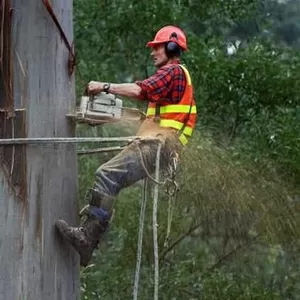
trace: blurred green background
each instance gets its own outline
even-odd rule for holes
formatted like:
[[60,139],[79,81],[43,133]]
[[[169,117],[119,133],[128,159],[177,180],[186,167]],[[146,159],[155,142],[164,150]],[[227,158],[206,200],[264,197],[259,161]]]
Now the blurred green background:
[[[160,27],[171,24],[181,27],[187,33],[189,49],[182,57],[192,76],[198,111],[197,130],[183,155],[177,178],[180,190],[175,203],[169,245],[164,247],[168,217],[168,199],[162,188],[160,192],[158,223],[159,236],[160,274],[159,299],[173,300],[182,299],[233,300],[300,299],[299,211],[300,207],[299,179],[300,171],[300,93],[299,87],[300,71],[300,2],[295,0],[278,1],[232,0],[199,1],[191,0],[116,1],[74,0],[74,24],[77,61],[76,89],[78,101],[88,81],[132,82],[138,79],[144,79],[151,66],[146,42],[152,39]],[[132,299],[142,184],[138,183],[122,191],[118,198],[115,217],[108,236],[95,255],[92,264],[81,272],[81,287],[82,299],[92,300],[97,299],[107,300]],[[153,280],[152,202],[150,197],[147,207],[139,295],[140,300],[153,299]],[[96,168],[116,153],[79,155],[79,202],[83,206],[86,190],[92,186]],[[120,122],[96,127],[77,125],[77,136],[122,136],[134,134],[137,124]],[[124,99],[126,105],[144,109],[146,104]]]

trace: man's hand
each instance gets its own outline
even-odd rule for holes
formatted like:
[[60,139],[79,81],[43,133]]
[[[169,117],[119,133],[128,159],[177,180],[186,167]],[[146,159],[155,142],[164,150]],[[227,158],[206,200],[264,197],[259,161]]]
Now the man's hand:
[[87,93],[90,94],[97,94],[103,91],[103,89],[104,83],[95,81],[90,81],[88,84],[87,89]]

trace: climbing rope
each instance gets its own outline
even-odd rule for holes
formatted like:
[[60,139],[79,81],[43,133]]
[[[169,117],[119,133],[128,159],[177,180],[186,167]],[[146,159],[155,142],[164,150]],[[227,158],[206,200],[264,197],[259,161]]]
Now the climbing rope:
[[174,210],[175,204],[175,196],[171,195],[170,194],[168,201],[168,215],[167,226],[167,230],[165,239],[164,243],[164,247],[168,247],[170,238],[171,228],[173,217]]
[[171,162],[169,168],[170,179],[169,180],[169,184],[166,190],[166,192],[168,195],[168,211],[167,230],[166,237],[164,243],[164,247],[168,247],[169,239],[170,239],[171,227],[174,212],[176,196],[178,191],[179,190],[178,185],[175,180],[176,173],[178,164],[178,156],[177,152],[172,154]]
[[[165,181],[163,181],[161,182],[152,177],[147,168],[144,161],[144,157],[141,149],[138,143],[137,148],[140,156],[140,160],[143,168],[146,173],[147,177],[156,184],[159,185],[163,185],[167,182]],[[159,143],[159,144],[161,148],[161,143]]]
[[136,139],[138,137],[136,136],[129,136],[125,137],[108,137],[104,138],[100,137],[50,137],[28,138],[14,138],[0,139],[0,145],[19,145],[24,144],[26,145],[33,144],[37,145],[42,144],[63,144],[76,143],[99,142],[130,142]]
[[[158,225],[157,221],[158,199],[159,186],[157,183],[154,188],[153,210],[153,235],[154,257],[154,300],[158,300],[159,278],[159,265],[158,246],[158,238],[157,229]],[[155,178],[156,182],[159,182],[159,174],[160,160],[160,156],[162,144],[160,143],[159,142],[158,147],[156,159]]]
[[147,184],[148,180],[146,177],[144,180],[144,185],[142,194],[142,198],[140,211],[139,226],[138,240],[137,255],[136,267],[134,284],[133,295],[133,300],[137,300],[138,293],[138,289],[140,273],[140,269],[142,254],[142,245],[143,239],[144,223],[145,213],[147,198]]
[[108,153],[106,152],[120,151],[124,149],[125,147],[120,146],[116,146],[114,147],[106,147],[102,148],[86,149],[81,149],[77,151],[77,155],[80,155],[91,154],[104,153],[102,152]]
[[[137,260],[136,265],[135,278],[133,292],[133,300],[137,300],[138,292],[138,287],[140,275],[140,269],[142,253],[142,245],[144,225],[145,212],[146,204],[147,184],[148,178],[152,179],[156,184],[154,189],[153,208],[153,217],[152,215],[153,223],[153,238],[154,260],[154,300],[158,300],[159,280],[159,266],[158,243],[158,236],[157,229],[158,225],[157,221],[158,201],[159,184],[162,184],[159,182],[160,162],[160,158],[162,143],[159,141],[156,158],[155,173],[155,180],[152,176],[145,179],[141,204],[139,223],[138,243],[137,252]],[[144,164],[144,167],[148,175],[149,173]],[[141,157],[142,159],[142,152]]]

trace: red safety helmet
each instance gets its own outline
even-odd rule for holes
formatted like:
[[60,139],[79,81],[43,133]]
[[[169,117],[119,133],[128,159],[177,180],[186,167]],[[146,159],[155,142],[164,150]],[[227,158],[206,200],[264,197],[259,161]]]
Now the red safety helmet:
[[154,40],[147,43],[148,48],[149,47],[154,47],[155,45],[170,42],[174,42],[179,45],[182,50],[187,50],[187,42],[186,37],[184,33],[180,28],[173,26],[169,25],[162,28],[156,33]]

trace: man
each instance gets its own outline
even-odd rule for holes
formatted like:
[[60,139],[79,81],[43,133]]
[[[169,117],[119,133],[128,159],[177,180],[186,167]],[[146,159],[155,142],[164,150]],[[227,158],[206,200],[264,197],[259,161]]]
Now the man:
[[148,101],[147,117],[142,123],[137,134],[140,138],[132,142],[116,156],[98,168],[95,174],[95,179],[93,188],[89,190],[89,197],[88,218],[81,227],[72,227],[62,220],[56,221],[56,226],[61,234],[79,253],[81,266],[87,266],[102,236],[109,226],[116,197],[122,188],[127,187],[144,178],[155,171],[156,156],[159,143],[161,143],[161,169],[167,169],[172,155],[179,154],[182,148],[187,142],[192,133],[196,120],[196,109],[190,76],[186,68],[180,64],[180,58],[181,52],[187,50],[186,36],[182,30],[174,26],[165,26],[156,33],[154,40],[147,43],[148,47],[152,48],[151,54],[154,64],[157,69],[156,73],[147,79],[133,83],[120,83],[120,84],[91,81],[87,88],[89,94],[96,94],[103,91],[108,93],[135,98],[141,101]]

